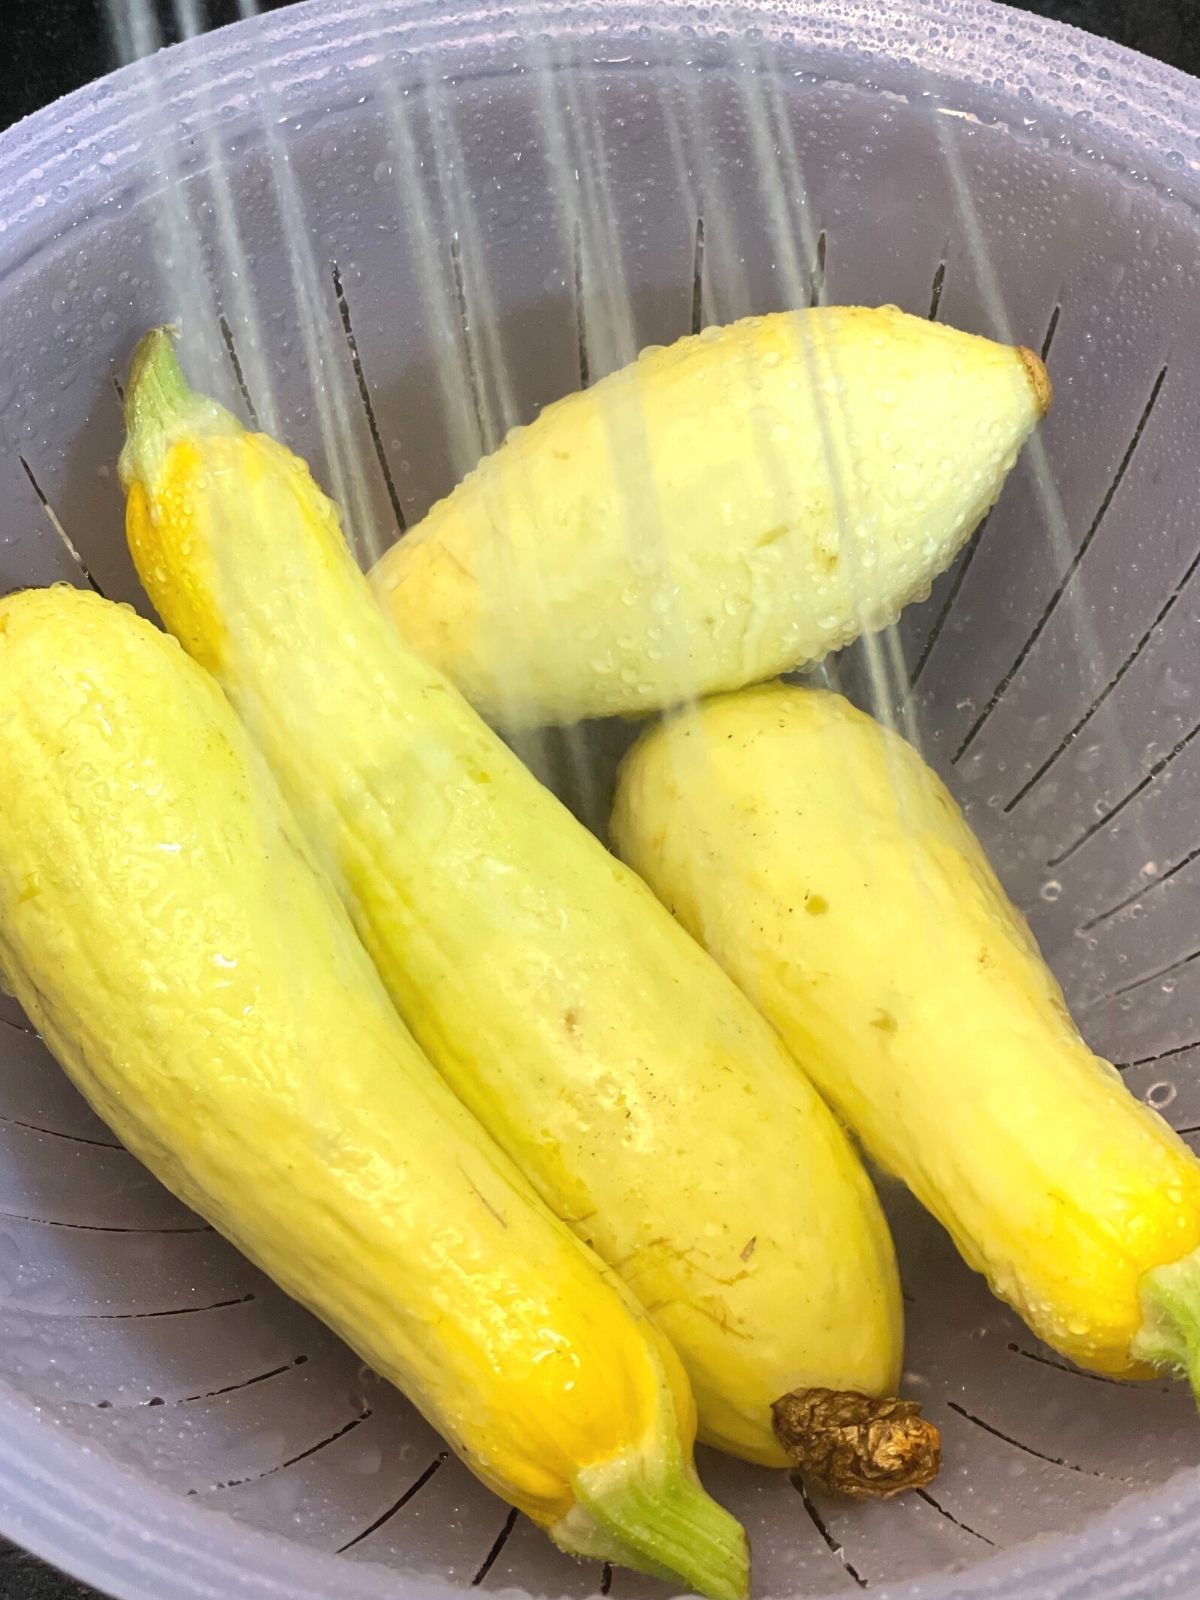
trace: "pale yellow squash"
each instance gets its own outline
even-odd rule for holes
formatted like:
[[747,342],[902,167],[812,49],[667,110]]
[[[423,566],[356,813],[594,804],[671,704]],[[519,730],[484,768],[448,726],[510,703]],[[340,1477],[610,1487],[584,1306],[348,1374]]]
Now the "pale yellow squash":
[[0,600],[0,963],[29,1015],[88,1100],[147,1167],[411,1397],[483,1481],[544,1526],[565,1549],[646,1568],[725,1600],[745,1594],[747,1560],[741,1528],[701,1491],[690,1460],[695,1411],[677,1358],[617,1280],[556,1220],[437,1075],[400,1022],[333,889],[320,874],[267,768],[213,681],[150,623],[93,595],[59,587]]
[[948,564],[994,501],[1025,439],[1051,402],[1050,380],[1036,355],[887,308],[832,307],[751,318],[647,351],[634,365],[548,407],[531,426],[516,431],[385,555],[373,575],[379,597],[407,639],[493,722],[514,726],[645,711],[775,676],[891,621]]
[[772,1402],[799,1386],[890,1393],[900,1368],[901,1307],[891,1242],[874,1193],[844,1133],[753,1006],[636,880],[540,785],[443,677],[413,653],[379,609],[345,544],[335,510],[295,456],[186,389],[167,337],[152,334],[137,359],[127,395],[132,432],[123,458],[131,551],[159,613],[189,651],[214,672],[261,746],[347,904],[399,1008],[432,1060],[556,1210],[619,1272],[675,1344],[693,1381],[703,1438],[768,1465],[788,1461],[772,1429]]
[[884,1166],[901,1176],[948,1229],[965,1258],[1044,1340],[1085,1367],[1117,1375],[1145,1375],[1147,1360],[1179,1366],[1200,1378],[1200,1267],[1190,1254],[1200,1246],[1200,1163],[1160,1118],[1126,1091],[1117,1072],[1087,1049],[1023,919],[1005,896],[971,830],[941,782],[909,745],[836,695],[776,684],[714,700],[644,735],[624,765],[613,818],[618,848],[771,1020],[832,1103]]

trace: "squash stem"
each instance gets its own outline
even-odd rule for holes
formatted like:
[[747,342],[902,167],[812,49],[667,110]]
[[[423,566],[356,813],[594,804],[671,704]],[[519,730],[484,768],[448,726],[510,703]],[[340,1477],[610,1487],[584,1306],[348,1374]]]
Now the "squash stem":
[[745,1600],[749,1582],[749,1558],[745,1534],[737,1520],[707,1495],[689,1465],[679,1458],[650,1480],[643,1464],[623,1458],[598,1468],[585,1469],[575,1477],[576,1507],[549,1531],[560,1547],[580,1556],[613,1561],[673,1582],[683,1581],[691,1591],[718,1600]]
[[127,439],[117,464],[121,483],[127,491],[134,481],[151,482],[172,443],[183,434],[236,434],[244,431],[237,418],[214,400],[193,390],[188,384],[174,349],[175,329],[165,326],[150,330],[139,343],[132,358],[124,402]]
[[1171,1370],[1187,1378],[1200,1403],[1200,1249],[1177,1261],[1150,1270],[1143,1275],[1140,1285],[1143,1325],[1131,1344],[1131,1353],[1136,1359]]
[[921,1416],[919,1403],[895,1397],[873,1398],[859,1392],[815,1387],[791,1391],[772,1404],[774,1436],[795,1464],[799,1476],[810,1488],[855,1499],[887,1498],[909,1489],[920,1489],[934,1480],[940,1468],[941,1442],[938,1427]]

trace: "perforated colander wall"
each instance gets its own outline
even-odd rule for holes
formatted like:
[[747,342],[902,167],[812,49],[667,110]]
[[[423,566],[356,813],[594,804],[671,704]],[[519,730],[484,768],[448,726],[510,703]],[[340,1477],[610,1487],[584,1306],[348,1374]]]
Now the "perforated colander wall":
[[[154,321],[180,319],[196,376],[299,449],[351,507],[364,555],[396,538],[507,427],[634,353],[713,321],[805,300],[884,302],[1043,348],[1058,404],[985,525],[900,630],[904,672],[927,753],[947,775],[1043,942],[1089,1038],[1186,1136],[1200,1129],[1200,557],[1194,441],[1200,436],[1200,303],[1196,283],[1200,99],[1186,80],[1106,46],[987,5],[812,4],[726,14],[690,6],[301,6],[131,70],[13,131],[0,146],[0,589],[66,579],[142,605],[120,535],[118,380],[135,338]],[[128,1596],[391,1594],[463,1586],[635,1597],[654,1585],[568,1562],[470,1478],[408,1407],[145,1175],[69,1088],[12,1002],[0,997],[0,1518],[11,1535]],[[912,1204],[889,1192],[909,1295],[909,1385],[944,1430],[947,1467],[930,1492],[870,1509],[806,1500],[782,1478],[706,1454],[705,1480],[748,1523],[759,1594],[827,1595],[921,1580],[921,1594],[1160,1595],[1190,1547],[1200,1428],[1188,1395],[1164,1383],[1135,1389],[1076,1372],[1044,1349],[981,1287]],[[601,824],[621,729],[590,733],[586,775],[562,738],[528,750],[593,825]],[[866,676],[852,651],[836,671],[860,697]],[[1090,1527],[1081,1541],[1013,1546]],[[221,225],[236,215],[240,255]]]

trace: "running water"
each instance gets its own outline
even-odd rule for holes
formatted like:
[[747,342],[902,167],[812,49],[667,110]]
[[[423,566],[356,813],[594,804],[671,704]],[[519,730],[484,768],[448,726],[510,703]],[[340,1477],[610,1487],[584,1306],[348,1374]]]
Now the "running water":
[[[345,285],[316,238],[292,143],[300,134],[257,56],[240,91],[240,116],[254,118],[280,234],[287,240],[290,303],[265,312],[237,203],[231,154],[216,118],[201,116],[204,184],[184,166],[155,51],[165,42],[152,0],[109,0],[112,30],[124,58],[135,62],[164,129],[151,154],[159,181],[156,257],[196,381],[226,394],[236,387],[247,419],[284,438],[296,413],[280,401],[302,382],[326,486],[346,511],[346,524],[362,565],[370,566],[406,524],[402,495],[375,415],[364,426],[370,351],[346,350],[351,317]],[[434,356],[430,402],[440,417],[441,449],[453,482],[524,420],[519,367],[528,357],[506,338],[478,179],[463,138],[462,97],[436,52],[428,52],[419,78],[396,71],[383,54],[362,66],[362,85],[381,113],[392,202],[405,224],[407,289],[395,312],[422,325]],[[769,254],[778,303],[799,308],[825,302],[825,236],[812,204],[792,106],[768,50],[726,0],[713,16],[728,40],[722,63],[750,154],[746,168],[714,159],[720,136],[712,95],[697,71],[663,73],[649,115],[660,119],[681,201],[695,223],[695,252],[689,330],[762,310],[740,227],[752,194],[762,250]],[[601,77],[568,57],[555,33],[551,11],[534,1],[523,13],[522,68],[536,90],[539,151],[551,183],[543,224],[563,265],[560,288],[574,300],[580,385],[631,363],[639,347],[637,232],[612,157],[624,134],[607,116]],[[630,614],[664,653],[672,650],[675,587],[656,508],[654,474],[636,439],[627,439],[620,500],[624,531],[641,584]],[[881,720],[921,747],[920,680],[927,654],[906,661],[903,634],[893,625],[806,674],[817,681],[845,683]],[[931,122],[990,334],[1012,344],[1030,335],[1014,328],[977,214],[960,146],[965,124],[932,107]],[[570,728],[523,735],[517,747],[537,772],[565,788],[589,825],[602,831],[609,786],[594,757],[610,740],[604,731]],[[1044,446],[1036,434],[1027,447],[1038,514],[1060,571],[1071,572],[1074,547]],[[1019,659],[986,699],[949,759],[969,784],[974,746],[1020,665]],[[838,505],[843,556],[866,567],[871,552],[859,549],[855,516],[843,492]],[[1094,621],[1070,584],[1064,592],[1084,652],[1096,647]],[[175,34],[186,39],[202,29],[200,0],[175,0]],[[764,435],[762,452],[783,489],[788,467]],[[279,322],[294,330],[295,349],[279,354]],[[838,482],[838,450],[826,429],[831,476]],[[386,476],[392,509],[380,503],[379,470]],[[508,685],[516,705],[526,689],[514,674]],[[254,0],[240,0],[241,16],[254,15]],[[218,90],[200,83],[199,103]],[[1120,758],[1132,783],[1126,740]]]
[[[847,271],[837,212],[812,123],[826,90],[792,83],[768,44],[748,36],[734,0],[723,0],[706,26],[729,37],[698,67],[641,73],[640,105],[624,44],[589,43],[581,63],[556,29],[557,4],[520,1],[524,42],[498,41],[494,79],[465,84],[444,53],[402,50],[407,18],[440,8],[414,0],[356,53],[351,74],[330,77],[327,116],[302,123],[270,67],[249,51],[220,79],[192,80],[184,97],[155,49],[164,41],[159,0],[111,0],[114,30],[162,129],[145,156],[156,199],[154,261],[164,287],[163,310],[182,325],[188,370],[261,427],[301,450],[346,509],[346,525],[364,566],[550,394],[621,369],[649,337],[667,340],[757,311],[825,304],[855,280],[924,313],[929,294],[891,290],[885,238],[872,273]],[[1117,953],[1078,957],[1066,976],[1086,1025],[1111,1026],[1153,1105],[1175,1098],[1180,1052],[1195,1052],[1183,962],[1165,917],[1149,941],[1125,912],[1140,911],[1141,887],[1117,879],[1085,893],[1031,841],[1027,812],[1003,822],[1040,777],[995,779],[1000,722],[992,723],[1037,636],[1003,660],[948,735],[928,709],[946,704],[947,661],[962,660],[951,604],[978,579],[1002,529],[998,518],[972,542],[938,587],[923,634],[894,625],[807,671],[806,679],[846,691],[948,768],[1020,863],[1021,902],[1068,932],[1074,915]],[[1029,1430],[1025,1509],[1037,1502],[1053,1524],[1076,1492],[1123,1494],[1128,1440],[1118,1425],[1096,1472],[1069,1463],[1100,1448],[1085,1405],[1039,1388],[1025,1417],[1019,1398],[1053,1366],[1017,1344],[943,1257],[930,1256],[911,1315],[914,1349],[934,1356],[932,1397],[953,1393],[948,1421],[960,1463],[976,1433],[979,1454],[945,1481],[988,1534],[983,1549],[1029,1531],[1008,1523],[1009,1457]],[[905,107],[946,204],[928,253],[935,316],[950,258],[945,314],[965,301],[980,332],[1035,345],[1039,335],[1017,311],[1019,280],[996,268],[983,224],[996,220],[976,195],[979,147],[993,134],[936,102]],[[630,619],[670,653],[679,617],[653,475],[636,436],[630,438],[613,508],[640,579],[630,590]],[[516,740],[521,756],[603,834],[614,758],[631,733],[616,725],[535,732]],[[820,1540],[811,1570],[822,1592],[859,1571],[885,1582],[943,1512],[934,1498],[904,1507],[905,1537],[890,1546],[897,1524],[850,1513]],[[1034,436],[1022,466],[1036,539],[1052,554],[1082,656],[1097,655],[1096,620],[1069,579],[1080,558],[1041,438]],[[754,1473],[723,1462],[712,1469],[756,1517],[779,1517],[756,1538],[777,1592],[804,1586],[802,1538]],[[424,1528],[447,1516],[447,1560],[461,1563],[463,1532],[475,1533],[475,1501],[451,1501],[454,1466],[439,1456],[412,1482],[433,1484]],[[1179,851],[1138,844],[1151,916],[1176,891],[1159,887],[1196,859]],[[1114,793],[1137,793],[1128,740],[1115,739],[1110,760]],[[862,561],[850,487],[840,497],[841,546],[847,562]],[[388,1495],[344,1536],[352,1555],[368,1554]],[[331,1452],[318,1479],[322,1519],[346,1475]],[[523,79],[530,118],[513,133],[504,94]],[[385,1558],[409,1568],[411,1525],[394,1524]],[[199,0],[178,0],[172,36],[201,28]],[[1162,1400],[1163,1462],[1185,1459]],[[940,1532],[958,1564],[970,1533],[952,1519]],[[524,1580],[527,1567],[492,1567],[491,1584]],[[698,748],[689,778],[703,788],[707,751]],[[912,1216],[897,1232],[902,1247],[923,1236]],[[956,1375],[963,1350],[980,1410]],[[1161,989],[1166,1021],[1156,1024],[1147,991]],[[1112,1389],[1131,1417],[1146,1397]],[[823,439],[832,471],[840,459],[832,424]],[[992,1505],[991,1450],[1004,1464]],[[358,145],[343,134],[348,123],[372,130]],[[789,467],[760,444],[782,484]],[[514,285],[512,262],[528,262],[528,280]],[[1175,1112],[1189,1099],[1185,1061]],[[1141,1409],[1128,1437],[1147,1437]],[[499,215],[523,196],[516,222]]]

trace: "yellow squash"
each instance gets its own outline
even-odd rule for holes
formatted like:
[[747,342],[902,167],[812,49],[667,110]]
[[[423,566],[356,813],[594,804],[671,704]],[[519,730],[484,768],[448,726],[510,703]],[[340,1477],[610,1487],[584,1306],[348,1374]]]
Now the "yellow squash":
[[751,996],[872,1153],[905,1181],[951,1233],[965,1258],[1044,1340],[1085,1367],[1122,1376],[1146,1375],[1146,1361],[1181,1367],[1200,1378],[1200,1164],[1161,1119],[1127,1092],[1115,1070],[1088,1051],[1023,919],[1007,899],[955,802],[911,747],[838,696],[776,684],[720,698],[645,735],[623,769],[613,821],[618,848]]
[[1050,403],[1050,381],[1036,355],[886,308],[835,307],[752,318],[646,351],[634,365],[548,407],[530,427],[516,431],[384,557],[374,574],[378,594],[405,637],[492,721],[512,726],[639,712],[772,677],[890,622],[948,564],[993,503],[1024,440]]
[[746,1558],[742,1529],[699,1488],[691,1462],[694,1407],[676,1357],[616,1279],[556,1220],[430,1066],[399,1020],[333,889],[319,873],[270,773],[213,681],[152,625],[92,595],[58,587],[0,600],[0,962],[32,1020],[92,1105],[147,1167],[411,1397],[481,1479],[544,1526],[564,1549],[642,1567],[726,1600],[745,1594]]
[[799,1386],[889,1394],[899,1375],[901,1310],[892,1246],[875,1196],[845,1135],[754,1007],[636,880],[539,784],[442,676],[412,652],[381,612],[345,544],[335,510],[295,456],[186,389],[167,336],[152,334],[138,355],[128,390],[130,437],[122,460],[131,550],[158,612],[191,653],[214,672],[266,754],[309,837],[341,891],[394,999],[430,1058],[556,1210],[619,1272],[678,1348],[693,1384],[704,1438],[769,1465],[789,1460],[773,1432],[771,1404]]

